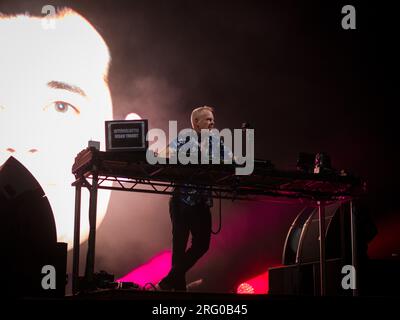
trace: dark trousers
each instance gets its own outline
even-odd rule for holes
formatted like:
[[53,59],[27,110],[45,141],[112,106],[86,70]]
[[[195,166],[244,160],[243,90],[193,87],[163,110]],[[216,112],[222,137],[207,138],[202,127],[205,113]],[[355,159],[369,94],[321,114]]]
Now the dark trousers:
[[[171,198],[170,203],[170,215],[172,223],[172,234],[173,238],[172,245],[172,267],[169,273],[159,284],[163,289],[186,290],[186,281],[185,276],[187,271],[208,251],[210,242],[211,232],[211,215],[210,208],[204,204],[200,204],[192,206],[188,205],[176,198]],[[187,249],[187,245],[190,232],[192,236],[191,246]]]

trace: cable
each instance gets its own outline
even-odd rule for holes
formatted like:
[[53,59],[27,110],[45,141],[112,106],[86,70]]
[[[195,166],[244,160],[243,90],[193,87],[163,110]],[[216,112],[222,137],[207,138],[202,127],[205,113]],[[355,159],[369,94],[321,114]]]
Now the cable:
[[145,284],[142,289],[144,290],[148,290],[149,285],[154,291],[157,291],[157,289],[155,285],[153,283],[149,282]]
[[220,196],[219,201],[219,226],[217,230],[218,231],[215,231],[211,230],[211,233],[215,235],[216,234],[217,234],[221,231],[222,227],[222,200]]

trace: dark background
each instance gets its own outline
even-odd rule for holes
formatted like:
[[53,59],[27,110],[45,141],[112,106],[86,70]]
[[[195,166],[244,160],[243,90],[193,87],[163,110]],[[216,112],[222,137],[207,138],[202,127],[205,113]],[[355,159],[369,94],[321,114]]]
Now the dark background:
[[[123,119],[130,111],[150,120],[148,126],[166,129],[170,120],[178,120],[178,128],[189,127],[189,113],[195,106],[210,105],[215,107],[217,128],[238,128],[247,120],[255,129],[255,158],[270,159],[278,168],[295,169],[298,152],[328,152],[335,168],[342,168],[364,178],[368,182],[370,210],[379,232],[369,250],[374,257],[395,257],[399,252],[400,240],[395,231],[400,226],[398,196],[399,161],[395,91],[394,68],[397,58],[394,48],[395,36],[394,10],[387,3],[359,1],[156,1],[0,1],[0,12],[39,15],[43,5],[67,6],[79,12],[93,24],[109,45],[112,58],[109,80],[113,101],[115,119]],[[98,233],[98,264],[120,276],[169,245],[169,224],[167,210],[167,199],[161,199],[157,207],[140,207],[141,213],[139,220],[121,209],[125,202],[140,199],[136,196],[113,194],[108,214]],[[257,254],[270,250],[270,257],[254,264],[263,265],[279,263],[282,241],[296,209],[279,225],[270,222],[279,218],[273,213],[263,220],[267,229],[258,231],[260,235],[277,230],[278,244],[257,245],[271,238],[260,238],[236,247],[236,253],[225,257],[224,263],[218,256],[218,249],[225,250],[229,246],[222,240],[236,238],[239,230],[223,225],[228,236],[215,240],[216,251],[209,258],[218,261],[213,268],[201,263],[193,272],[219,275],[233,263],[239,265],[238,249],[249,254],[249,245]],[[341,7],[350,3],[356,7],[357,30],[343,30],[341,26]],[[265,211],[266,207],[256,209],[250,206],[240,204],[232,213],[229,221],[237,219],[237,225],[253,218],[245,212]],[[148,229],[148,238],[156,240],[138,248],[134,245],[143,240],[143,234],[136,241],[133,234],[138,227]],[[118,252],[116,244],[123,242],[136,251],[135,258],[127,258],[125,249]],[[238,274],[258,274],[262,268],[238,267]],[[219,285],[209,286],[210,290],[227,290],[235,280]],[[153,197],[142,196],[140,201],[154,201]],[[115,260],[108,257],[110,251],[117,251]],[[246,232],[254,234],[254,225],[250,224]],[[130,240],[123,240],[123,234],[130,234]]]

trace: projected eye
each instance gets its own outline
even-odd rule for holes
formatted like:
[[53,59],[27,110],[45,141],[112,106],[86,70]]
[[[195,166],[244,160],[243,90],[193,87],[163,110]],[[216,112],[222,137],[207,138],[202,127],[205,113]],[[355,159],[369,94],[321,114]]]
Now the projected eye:
[[56,111],[60,113],[65,113],[69,111],[73,111],[78,114],[80,113],[78,109],[71,104],[63,101],[55,101],[53,104]]

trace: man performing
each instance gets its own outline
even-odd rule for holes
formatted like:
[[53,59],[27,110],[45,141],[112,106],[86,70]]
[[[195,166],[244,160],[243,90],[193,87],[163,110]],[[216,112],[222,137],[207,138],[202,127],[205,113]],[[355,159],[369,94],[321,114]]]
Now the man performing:
[[[156,290],[161,290],[186,291],[186,280],[185,276],[188,270],[192,268],[199,259],[208,251],[210,242],[211,232],[211,216],[210,207],[212,207],[212,201],[211,190],[199,189],[189,185],[181,187],[176,187],[169,203],[170,209],[170,215],[172,223],[172,234],[173,238],[172,243],[172,267],[168,275],[159,282],[156,286]],[[214,128],[214,111],[212,107],[204,106],[193,110],[191,116],[191,121],[192,127],[200,137],[201,129],[210,130]],[[198,139],[191,137],[189,141],[181,137],[179,137],[170,143],[167,156],[179,152],[179,148],[185,144],[190,146],[190,150],[197,150],[201,147]],[[190,232],[192,236],[191,247],[186,250]],[[224,146],[224,155],[230,153]]]

